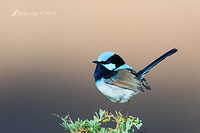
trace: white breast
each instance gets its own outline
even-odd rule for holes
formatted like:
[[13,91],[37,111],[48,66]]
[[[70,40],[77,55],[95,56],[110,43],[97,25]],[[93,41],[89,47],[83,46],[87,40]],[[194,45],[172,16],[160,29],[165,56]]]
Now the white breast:
[[130,99],[131,99],[132,96],[137,94],[140,92],[131,90],[128,89],[125,89],[106,83],[104,78],[101,79],[96,82],[96,85],[99,90],[100,91],[113,102],[118,102],[116,101],[121,100],[120,103],[124,103],[128,101]]

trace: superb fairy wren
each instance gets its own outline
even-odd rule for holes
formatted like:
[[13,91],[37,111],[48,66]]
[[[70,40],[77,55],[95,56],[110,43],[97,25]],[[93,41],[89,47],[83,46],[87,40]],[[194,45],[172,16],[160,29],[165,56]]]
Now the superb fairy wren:
[[178,51],[178,50],[174,48],[161,56],[154,61],[146,67],[138,72],[137,72],[131,68],[133,67],[128,66],[122,58],[118,55],[113,52],[105,52],[100,55],[97,60],[98,61],[93,61],[93,63],[97,63],[96,68],[94,74],[96,85],[100,92],[102,93],[111,100],[111,101],[115,103],[113,104],[106,109],[107,110],[114,106],[115,104],[128,102],[128,104],[126,117],[126,119],[128,114],[130,101],[132,96],[137,94],[140,92],[144,92],[144,89],[141,87],[144,86],[147,90],[151,90],[149,83],[146,81],[144,77],[146,73],[148,73],[150,69],[163,60],[167,57],[173,54]]

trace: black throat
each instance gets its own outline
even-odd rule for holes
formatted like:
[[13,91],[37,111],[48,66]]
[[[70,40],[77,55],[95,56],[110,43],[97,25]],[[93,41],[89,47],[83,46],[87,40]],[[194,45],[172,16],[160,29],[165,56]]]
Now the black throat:
[[101,78],[105,78],[106,79],[110,78],[118,72],[114,71],[111,71],[105,68],[102,64],[98,63],[95,70],[94,75],[95,81],[97,81],[101,79]]

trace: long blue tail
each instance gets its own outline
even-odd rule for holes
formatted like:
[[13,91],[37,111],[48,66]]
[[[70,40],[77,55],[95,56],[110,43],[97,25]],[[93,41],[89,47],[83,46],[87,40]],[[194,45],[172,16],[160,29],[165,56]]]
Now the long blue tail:
[[142,70],[140,70],[137,74],[137,76],[142,77],[152,68],[160,62],[169,56],[177,52],[179,50],[175,48],[173,49],[172,49],[161,56],[154,61]]

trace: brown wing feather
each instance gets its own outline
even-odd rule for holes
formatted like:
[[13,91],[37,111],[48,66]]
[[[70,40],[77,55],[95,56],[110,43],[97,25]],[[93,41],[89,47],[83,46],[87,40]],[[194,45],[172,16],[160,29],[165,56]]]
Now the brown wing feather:
[[118,86],[126,89],[130,89],[136,91],[144,92],[144,90],[142,88],[142,81],[135,76],[134,73],[137,73],[133,70],[123,69],[117,71],[118,73],[114,76],[110,78],[112,79],[107,79],[108,83],[110,83],[110,84]]

